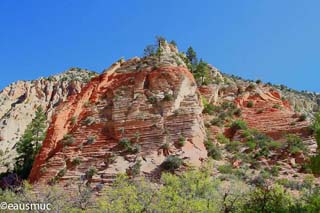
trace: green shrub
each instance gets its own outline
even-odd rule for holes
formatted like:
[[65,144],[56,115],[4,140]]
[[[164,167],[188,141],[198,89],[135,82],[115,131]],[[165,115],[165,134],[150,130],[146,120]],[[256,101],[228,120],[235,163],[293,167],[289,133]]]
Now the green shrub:
[[239,108],[238,108],[234,110],[233,113],[234,115],[240,117],[242,113],[241,109]]
[[96,140],[96,136],[89,136],[87,139],[87,144],[93,144],[95,141]]
[[227,151],[232,152],[238,152],[242,144],[241,142],[237,141],[229,141],[231,142],[227,143],[225,147]]
[[149,98],[148,96],[148,101],[153,104],[157,103],[157,97],[155,96],[150,96]]
[[307,115],[305,114],[301,114],[299,117],[298,121],[301,122],[306,120],[307,119]]
[[87,179],[91,179],[96,173],[97,175],[97,171],[98,172],[96,168],[92,166],[92,167],[89,168],[86,172],[86,177]]
[[247,128],[247,123],[245,121],[241,120],[237,120],[235,121],[231,124],[231,128],[234,130],[246,130]]
[[231,164],[227,164],[223,165],[218,166],[218,168],[217,168],[220,173],[225,174],[231,174],[235,171],[234,170]]
[[65,134],[67,135],[64,135],[63,140],[62,139],[64,146],[68,146],[74,143],[75,141],[75,137],[74,139],[73,135],[69,134]]
[[278,149],[282,148],[282,143],[277,141],[272,141],[268,143],[268,147],[271,149]]
[[253,101],[248,101],[247,103],[247,107],[250,108],[252,108],[254,105]]
[[162,168],[169,171],[173,171],[177,169],[182,165],[183,162],[184,161],[176,156],[171,155],[166,158],[166,159],[161,165]]
[[210,123],[211,125],[221,127],[223,126],[224,122],[222,119],[218,118],[215,118],[211,120]]
[[291,154],[295,154],[299,152],[304,152],[304,154],[307,150],[307,148],[300,137],[296,136],[298,135],[288,134],[290,135],[287,135],[286,145],[287,151],[288,149]]
[[186,139],[183,135],[180,135],[178,141],[178,145],[179,147],[183,147],[185,145]]
[[84,120],[85,125],[89,126],[95,123],[95,118],[90,116],[88,117]]
[[203,113],[212,115],[214,112],[216,108],[215,107],[215,106],[209,103],[205,105],[204,106]]
[[77,123],[77,117],[75,116],[74,115],[71,119],[71,124],[74,125]]
[[221,160],[222,156],[221,151],[219,147],[217,145],[213,144],[211,140],[206,140],[204,144],[206,148],[207,152],[207,156],[210,157],[215,160]]
[[249,91],[256,89],[256,85],[255,85],[251,83],[250,85],[249,83],[249,87],[248,85],[247,90],[251,90]]
[[254,150],[256,147],[257,146],[256,141],[252,140],[248,140],[246,143],[246,144],[250,150]]
[[77,157],[73,159],[72,162],[73,165],[76,166],[80,165],[81,161],[82,160],[78,157]]
[[318,175],[320,175],[320,156],[319,154],[310,158],[310,167],[313,173],[313,174]]
[[57,178],[61,178],[65,175],[67,170],[66,169],[66,168],[62,169],[61,169],[56,176]]
[[280,168],[277,166],[272,166],[270,170],[270,172],[272,176],[277,176],[275,177],[279,176],[279,172]]
[[141,164],[141,160],[138,160],[133,166],[131,169],[131,173],[133,177],[135,177],[140,174],[140,170],[142,165]]
[[281,108],[280,104],[275,104],[271,107],[277,109],[281,109],[282,107]]
[[164,96],[163,101],[172,101],[173,99],[173,95],[168,93],[165,93]]
[[126,150],[130,147],[131,147],[131,143],[129,139],[127,138],[122,138],[121,140],[120,138],[119,145]]
[[222,144],[226,144],[230,142],[230,141],[227,137],[226,138],[224,134],[220,133],[219,132],[216,136],[217,141]]

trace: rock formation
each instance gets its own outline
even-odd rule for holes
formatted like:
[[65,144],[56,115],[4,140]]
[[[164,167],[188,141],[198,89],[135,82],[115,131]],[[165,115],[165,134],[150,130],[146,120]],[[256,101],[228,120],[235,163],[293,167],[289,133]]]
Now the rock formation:
[[33,118],[37,107],[40,106],[45,110],[48,118],[48,123],[51,119],[52,113],[56,107],[70,96],[77,94],[90,78],[97,75],[93,72],[76,68],[71,69],[58,75],[47,78],[42,78],[32,81],[19,81],[10,85],[2,90],[0,93],[0,137],[1,167],[0,171],[3,172],[12,167],[12,163],[14,163],[14,157],[16,156],[15,147],[16,142],[20,139],[26,128]]
[[184,160],[184,163],[199,165],[207,155],[203,142],[205,137],[205,130],[202,117],[202,106],[199,93],[193,76],[186,68],[183,62],[177,54],[177,50],[170,45],[164,44],[161,56],[154,56],[143,58],[134,58],[125,62],[121,61],[114,64],[101,75],[95,78],[76,96],[72,97],[58,109],[54,115],[45,140],[39,154],[36,158],[29,178],[31,182],[41,182],[46,183],[54,181],[64,183],[87,176],[89,170],[93,168],[98,171],[92,178],[92,182],[103,184],[111,182],[117,173],[129,171],[137,162],[141,162],[141,172],[147,176],[156,174],[160,166],[168,155],[175,155]]

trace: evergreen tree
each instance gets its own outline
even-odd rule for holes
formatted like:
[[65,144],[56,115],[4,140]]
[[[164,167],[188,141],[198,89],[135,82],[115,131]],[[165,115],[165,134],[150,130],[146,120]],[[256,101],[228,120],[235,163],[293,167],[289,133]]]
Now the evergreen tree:
[[209,83],[207,82],[210,76],[208,75],[210,75],[210,71],[209,67],[207,63],[201,59],[199,63],[198,65],[197,63],[196,69],[194,73],[195,77],[198,81],[199,85],[203,85]]
[[186,56],[190,63],[192,67],[192,71],[191,69],[192,72],[196,67],[198,63],[197,55],[196,53],[191,46],[187,49]]
[[315,116],[315,118],[312,127],[317,144],[317,155],[311,157],[310,160],[310,167],[313,173],[319,175],[320,175],[320,113],[317,113]]
[[18,157],[16,158],[16,162],[14,170],[20,177],[24,179],[28,178],[30,172],[32,168],[33,162],[36,155],[39,151],[41,144],[45,137],[46,120],[46,116],[42,108],[38,107],[36,112],[35,117],[32,121],[27,127],[27,128],[19,142],[17,144],[17,149]]

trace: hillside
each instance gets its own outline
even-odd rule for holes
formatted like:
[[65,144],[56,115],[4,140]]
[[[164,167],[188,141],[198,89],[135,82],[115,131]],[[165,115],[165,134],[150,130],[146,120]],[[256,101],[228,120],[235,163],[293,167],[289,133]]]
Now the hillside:
[[[41,147],[34,160],[28,180],[34,185],[34,190],[38,193],[51,185],[60,187],[64,193],[79,193],[79,197],[87,202],[95,203],[102,191],[111,189],[111,193],[123,193],[118,187],[141,187],[148,192],[167,187],[175,181],[191,181],[190,185],[181,183],[180,188],[192,191],[201,182],[208,184],[219,194],[203,198],[201,193],[193,195],[212,201],[222,200],[225,209],[229,209],[225,196],[230,196],[229,191],[239,189],[236,200],[243,195],[251,196],[251,191],[262,190],[258,193],[270,193],[278,187],[293,200],[305,195],[306,190],[312,190],[320,184],[320,179],[311,162],[318,153],[317,143],[311,125],[317,118],[316,113],[319,107],[318,94],[301,92],[259,81],[254,82],[222,73],[216,68],[202,60],[197,60],[195,51],[189,48],[187,53],[179,52],[175,44],[159,39],[155,46],[147,46],[144,57],[135,57],[128,60],[120,59],[99,75],[86,70],[74,69],[58,75],[33,81],[17,82],[0,92],[1,124],[2,173],[8,171],[9,179],[20,179],[9,175],[14,175],[15,146],[34,117],[35,110],[40,106],[45,110],[47,117],[47,132]],[[202,203],[209,210],[215,209]],[[199,169],[199,174],[192,169]]]
[[51,120],[52,115],[56,107],[70,96],[75,95],[80,92],[82,88],[96,73],[76,68],[74,68],[57,75],[51,76],[47,78],[41,78],[37,80],[29,81],[19,81],[10,85],[2,90],[0,93],[0,148],[1,152],[0,161],[0,171],[4,172],[8,169],[13,169],[12,164],[16,155],[15,146],[24,132],[27,126],[34,117],[36,108],[40,106],[45,110],[48,120],[48,125]]

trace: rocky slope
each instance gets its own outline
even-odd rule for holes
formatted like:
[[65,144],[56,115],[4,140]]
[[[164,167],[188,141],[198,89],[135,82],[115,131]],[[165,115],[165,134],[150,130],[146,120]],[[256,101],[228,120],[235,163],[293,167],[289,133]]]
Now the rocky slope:
[[82,88],[96,73],[77,68],[73,68],[60,74],[46,78],[41,78],[37,80],[29,81],[19,81],[10,85],[2,90],[0,93],[0,150],[1,154],[0,161],[1,162],[0,171],[3,172],[12,167],[12,163],[14,162],[14,157],[16,156],[15,147],[16,142],[20,139],[26,128],[33,118],[37,107],[40,106],[45,110],[48,118],[48,124],[51,120],[51,117],[56,107],[70,96],[75,95],[80,92]]
[[201,161],[208,155],[203,143],[205,136],[205,130],[202,117],[202,104],[195,80],[178,55],[178,51],[174,46],[166,44],[162,46],[161,57],[155,56],[143,58],[134,58],[125,62],[121,60],[114,64],[101,75],[95,78],[76,96],[71,97],[66,103],[61,106],[55,114],[49,128],[48,133],[39,154],[36,158],[31,174],[29,178],[31,182],[38,182],[47,183],[58,182],[62,184],[87,176],[93,169],[98,171],[92,178],[91,182],[102,184],[111,182],[117,173],[124,172],[131,173],[137,163],[141,165],[141,173],[147,176],[153,176],[158,174],[160,166],[168,155],[175,155],[184,160],[186,164],[200,165]]
[[[215,161],[214,175],[223,175],[225,171],[220,171],[218,167],[235,169],[248,182],[262,175],[277,173],[272,181],[282,178],[301,182],[307,174],[305,165],[309,162],[309,157],[316,153],[316,144],[309,127],[314,113],[318,108],[317,94],[299,92],[278,86],[245,80],[224,74],[209,64],[207,73],[199,79],[199,73],[192,74],[189,69],[190,65],[183,54],[178,52],[175,46],[164,42],[157,52],[143,58],[136,57],[126,61],[122,58],[102,73],[89,81],[92,74],[70,71],[54,78],[43,79],[33,82],[19,82],[5,89],[0,96],[11,97],[1,108],[3,112],[1,123],[5,131],[1,130],[3,150],[14,150],[14,145],[18,138],[11,140],[17,133],[19,127],[22,132],[31,120],[35,109],[39,104],[46,109],[50,123],[47,136],[33,166],[29,180],[33,183],[58,184],[75,186],[74,181],[85,181],[98,187],[112,182],[118,173],[126,173],[132,176],[140,174],[152,178],[158,178],[163,168],[163,164],[168,156],[175,156],[184,162],[180,171],[193,165],[198,166],[212,156]],[[14,153],[7,151],[5,156],[10,162]],[[79,80],[73,79],[81,73]],[[198,86],[203,82],[207,84]]]

